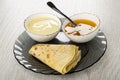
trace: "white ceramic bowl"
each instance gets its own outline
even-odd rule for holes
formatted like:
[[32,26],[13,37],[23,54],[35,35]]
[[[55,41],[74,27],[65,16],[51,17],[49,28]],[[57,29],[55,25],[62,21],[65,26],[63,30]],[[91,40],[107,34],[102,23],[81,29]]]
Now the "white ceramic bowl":
[[69,24],[69,21],[67,19],[63,22],[62,29],[66,36],[72,41],[78,43],[83,43],[87,42],[91,40],[96,36],[100,26],[100,20],[95,14],[87,13],[80,13],[76,14],[70,17],[72,20],[81,19],[87,19],[95,22],[96,23],[96,27],[97,27],[95,30],[90,33],[83,35],[78,36],[70,35],[65,32],[65,27],[68,22]]
[[[52,40],[55,36],[56,38],[56,36],[59,32],[61,28],[61,22],[59,18],[57,16],[50,14],[36,13],[38,14],[35,14],[31,15],[25,19],[24,24],[25,29],[29,36],[34,40],[40,42],[46,42]],[[26,26],[29,22],[31,19],[39,17],[45,17],[43,16],[55,19],[57,22],[58,20],[59,27],[58,25],[59,28],[56,32],[48,35],[40,35],[34,34],[27,29]]]

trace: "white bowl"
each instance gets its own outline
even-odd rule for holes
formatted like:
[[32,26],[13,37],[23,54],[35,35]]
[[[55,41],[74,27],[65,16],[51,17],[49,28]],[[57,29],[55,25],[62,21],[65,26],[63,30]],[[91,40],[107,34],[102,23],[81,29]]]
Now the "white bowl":
[[[46,42],[51,40],[56,37],[56,36],[59,32],[61,28],[61,23],[60,19],[56,16],[51,14],[46,14],[39,13],[31,15],[25,19],[24,24],[25,29],[29,36],[34,40],[40,42]],[[40,35],[34,34],[27,29],[26,26],[29,22],[31,19],[39,17],[43,17],[46,16],[44,17],[48,16],[47,17],[55,19],[57,22],[58,20],[59,27],[58,25],[59,28],[56,32],[51,34],[45,35]]]
[[87,42],[91,40],[97,35],[99,28],[100,24],[100,20],[95,14],[87,13],[78,13],[80,14],[76,14],[70,17],[72,20],[81,19],[87,19],[95,22],[96,23],[96,27],[98,27],[93,31],[87,34],[78,36],[70,35],[65,32],[65,27],[68,22],[69,24],[69,21],[67,19],[63,22],[62,29],[66,36],[72,41],[78,43],[83,43]]

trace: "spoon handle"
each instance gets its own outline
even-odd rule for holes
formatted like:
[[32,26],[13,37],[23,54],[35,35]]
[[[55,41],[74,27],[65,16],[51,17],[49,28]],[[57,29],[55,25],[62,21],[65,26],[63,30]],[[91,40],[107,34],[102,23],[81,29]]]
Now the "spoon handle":
[[72,26],[77,26],[72,20],[60,11],[53,3],[49,1],[48,3],[47,1],[47,5],[51,8],[65,17],[70,21],[72,21],[70,22],[74,25]]

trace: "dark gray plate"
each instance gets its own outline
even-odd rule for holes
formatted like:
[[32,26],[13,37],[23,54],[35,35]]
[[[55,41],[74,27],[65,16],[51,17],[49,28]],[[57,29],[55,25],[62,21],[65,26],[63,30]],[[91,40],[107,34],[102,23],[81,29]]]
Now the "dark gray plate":
[[[56,37],[56,38],[51,41],[47,42],[44,43],[47,44],[45,43],[50,44],[74,44],[80,46],[80,47],[82,51],[82,58],[75,68],[71,70],[72,71],[68,72],[68,74],[71,73],[81,71],[91,66],[96,63],[96,62],[100,60],[100,59],[104,54],[106,50],[107,46],[107,41],[105,36],[103,32],[99,31],[97,36],[92,40],[86,43],[81,44],[72,42],[65,36],[63,32],[60,32]],[[29,49],[33,46],[32,45],[39,43],[35,41],[30,38],[26,32],[23,32],[18,38],[15,42],[15,44],[13,50],[16,60],[22,65],[26,68],[33,71],[38,73],[49,74],[61,74],[57,72],[46,65],[32,56],[28,54]]]

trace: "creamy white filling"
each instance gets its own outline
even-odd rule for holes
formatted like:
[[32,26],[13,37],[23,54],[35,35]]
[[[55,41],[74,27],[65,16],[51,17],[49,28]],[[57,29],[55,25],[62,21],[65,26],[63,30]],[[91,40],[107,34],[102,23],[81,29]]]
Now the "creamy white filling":
[[77,31],[81,34],[79,35],[84,35],[89,33],[95,30],[97,28],[86,24],[80,24],[80,26],[72,27],[69,26],[65,27],[65,29],[67,33],[71,33],[71,34]]
[[45,21],[43,18],[43,20],[38,18],[36,18],[32,20],[28,23],[27,27],[31,33],[32,31],[33,34],[42,35],[46,35],[51,34],[59,30],[60,27],[58,26],[60,26],[58,22],[59,21],[57,21],[53,19],[48,19],[50,18],[46,19],[45,17]]
[[37,28],[39,29],[37,30],[41,29],[46,30],[44,29],[50,28],[54,27],[52,26],[54,25],[58,26],[58,23],[52,20],[43,20],[45,21],[40,21],[34,24],[32,27]]

